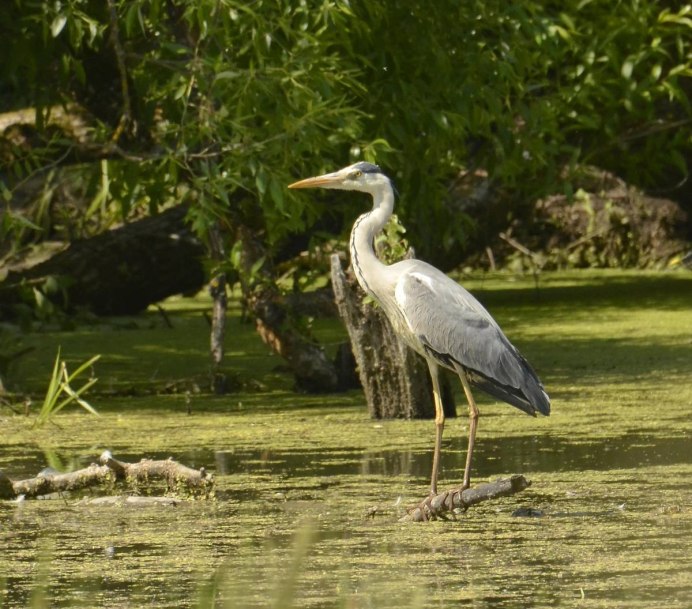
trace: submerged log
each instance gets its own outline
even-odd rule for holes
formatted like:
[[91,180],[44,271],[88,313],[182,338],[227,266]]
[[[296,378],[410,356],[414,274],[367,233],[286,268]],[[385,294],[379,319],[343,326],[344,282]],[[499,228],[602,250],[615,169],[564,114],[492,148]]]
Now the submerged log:
[[144,496],[122,495],[110,495],[112,496],[94,497],[86,497],[77,502],[77,505],[102,506],[129,506],[138,507],[167,506],[174,507],[180,504],[184,500],[173,497],[161,496]]
[[[333,254],[331,260],[331,280],[339,315],[347,328],[361,383],[363,387],[370,415],[374,418],[433,418],[435,414],[431,381],[427,365],[423,359],[406,345],[397,335],[380,307],[364,302],[364,294],[353,278],[346,279],[338,254]],[[455,410],[451,389],[447,380],[444,376],[442,382],[442,398],[446,416],[455,416]]]
[[455,510],[466,510],[467,508],[482,502],[519,493],[529,487],[531,483],[524,476],[516,474],[508,478],[470,488],[463,491],[456,489],[446,491],[425,499],[417,506],[413,508],[400,520],[419,522],[430,520],[455,518]]
[[170,458],[166,460],[154,460],[144,459],[137,463],[128,463],[115,459],[109,451],[104,451],[99,459],[99,464],[94,463],[85,468],[73,472],[63,473],[41,472],[37,477],[17,481],[13,481],[0,471],[0,499],[13,499],[23,496],[26,500],[49,494],[81,490],[102,485],[111,485],[116,482],[125,482],[139,490],[155,481],[165,481],[168,492],[175,492],[204,497],[209,497],[213,491],[214,480],[212,475],[206,472],[204,468],[196,470],[183,465]]

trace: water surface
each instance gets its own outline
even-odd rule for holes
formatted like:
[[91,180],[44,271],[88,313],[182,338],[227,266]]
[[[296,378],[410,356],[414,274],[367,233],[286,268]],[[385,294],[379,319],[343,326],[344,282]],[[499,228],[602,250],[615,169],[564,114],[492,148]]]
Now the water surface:
[[[425,496],[431,467],[432,421],[370,421],[359,391],[343,396],[304,396],[293,393],[285,380],[272,386],[276,361],[266,364],[261,345],[234,344],[241,358],[246,351],[268,385],[267,391],[246,391],[223,397],[195,394],[189,404],[184,395],[97,396],[92,400],[103,416],[95,418],[73,411],[60,416],[54,425],[34,429],[31,420],[0,409],[0,468],[16,478],[34,475],[48,464],[61,470],[85,466],[107,448],[123,459],[176,457],[181,462],[215,472],[218,493],[214,501],[185,501],[176,506],[94,506],[74,496],[0,505],[0,606],[102,607],[443,607],[514,608],[571,607],[633,609],[660,606],[683,609],[692,606],[692,443],[692,330],[692,311],[680,292],[692,285],[675,279],[670,288],[653,295],[648,288],[666,286],[665,276],[643,287],[627,276],[609,292],[602,282],[545,283],[537,302],[531,283],[495,289],[486,279],[478,284],[487,303],[540,372],[554,400],[552,417],[535,419],[483,397],[474,473],[475,483],[521,472],[533,482],[523,494],[477,506],[454,522],[400,523],[405,508]],[[204,369],[206,354],[199,338],[200,319],[179,317],[178,336],[159,328],[116,334],[111,344],[131,347],[105,355],[100,373],[122,387],[120,373],[136,347],[134,378],[145,378],[148,353],[159,365],[159,375],[176,373],[157,346],[162,344],[184,367]],[[441,485],[458,485],[465,457],[466,419],[462,416],[447,422]],[[81,342],[59,332],[40,336],[41,344],[60,342],[78,359],[103,340],[103,332],[86,330]],[[25,378],[41,377],[42,357],[49,367],[52,349],[37,357]]]

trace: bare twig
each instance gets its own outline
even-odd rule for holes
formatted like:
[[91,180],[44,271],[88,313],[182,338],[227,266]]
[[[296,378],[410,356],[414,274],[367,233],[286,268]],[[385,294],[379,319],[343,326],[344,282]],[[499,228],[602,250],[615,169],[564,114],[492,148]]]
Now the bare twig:
[[166,326],[170,329],[174,328],[174,327],[167,312],[166,311],[161,305],[157,304],[156,307],[159,313],[163,319]]
[[116,59],[120,81],[123,107],[121,116],[118,124],[111,138],[112,143],[117,142],[124,131],[131,122],[132,115],[128,79],[125,61],[125,54],[120,40],[119,31],[118,18],[114,0],[107,0],[109,13],[111,32],[111,39]]
[[532,263],[535,288],[538,293],[539,285],[539,281],[538,281],[540,272],[544,264],[544,261],[540,255],[533,252],[506,233],[500,231],[499,237],[505,241],[511,246],[529,258]]
[[527,256],[533,260],[537,255],[526,247],[507,234],[503,232],[499,233],[499,237],[505,241],[514,248],[520,252]]

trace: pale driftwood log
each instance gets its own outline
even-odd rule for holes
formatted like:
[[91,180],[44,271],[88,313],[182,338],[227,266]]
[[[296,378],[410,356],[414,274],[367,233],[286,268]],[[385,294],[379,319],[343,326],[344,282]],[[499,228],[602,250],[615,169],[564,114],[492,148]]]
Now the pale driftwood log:
[[125,482],[139,489],[153,481],[165,481],[168,491],[185,493],[197,496],[210,496],[213,490],[213,476],[202,469],[196,470],[185,466],[171,459],[165,460],[152,460],[144,459],[137,463],[128,463],[115,459],[108,450],[103,452],[99,459],[99,464],[92,464],[85,468],[70,473],[42,473],[33,478],[17,481],[13,481],[0,471],[0,499],[13,499],[23,496],[26,500],[49,494],[80,490],[96,486],[112,484],[120,481]]
[[516,474],[509,478],[501,479],[491,483],[483,484],[461,491],[457,489],[449,490],[425,499],[417,506],[413,508],[399,520],[420,522],[429,520],[455,518],[455,509],[465,510],[469,507],[485,501],[512,495],[520,492],[529,487],[531,483],[524,476]]
[[[363,303],[364,295],[354,278],[346,279],[338,254],[331,256],[331,280],[338,312],[347,329],[360,380],[363,387],[370,415],[374,418],[433,418],[435,414],[431,381],[427,365],[423,359],[409,348],[396,334],[381,308],[371,303]],[[442,389],[444,409],[447,416],[455,416],[455,410],[449,382],[443,377]]]

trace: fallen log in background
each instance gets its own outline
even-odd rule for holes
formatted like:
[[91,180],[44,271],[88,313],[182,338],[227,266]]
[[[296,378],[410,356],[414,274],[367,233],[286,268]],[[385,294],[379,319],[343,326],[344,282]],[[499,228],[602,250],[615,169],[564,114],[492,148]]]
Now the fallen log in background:
[[111,485],[116,482],[126,482],[138,490],[154,481],[164,481],[169,492],[182,493],[198,497],[209,497],[213,491],[214,477],[202,468],[196,470],[183,465],[170,458],[166,460],[154,460],[144,459],[137,463],[128,463],[115,459],[109,451],[104,451],[99,458],[99,464],[94,463],[85,468],[70,473],[57,473],[43,472],[33,478],[17,481],[13,481],[0,471],[0,499],[14,499],[22,496],[27,499],[54,493],[81,490],[102,485]]
[[139,313],[152,303],[158,302],[171,295],[198,291],[206,280],[203,265],[204,247],[184,220],[188,210],[187,205],[178,205],[151,216],[125,224],[87,239],[73,240],[67,247],[50,258],[25,270],[11,271],[0,284],[0,318],[11,320],[16,318],[28,286],[43,289],[49,276],[66,278],[60,290],[45,295],[68,313],[84,307],[99,315],[127,315]]
[[531,483],[524,476],[515,474],[508,478],[470,488],[460,492],[459,489],[446,491],[432,497],[427,498],[399,520],[420,522],[429,520],[454,518],[454,509],[464,510],[473,505],[486,501],[519,493],[529,487]]

